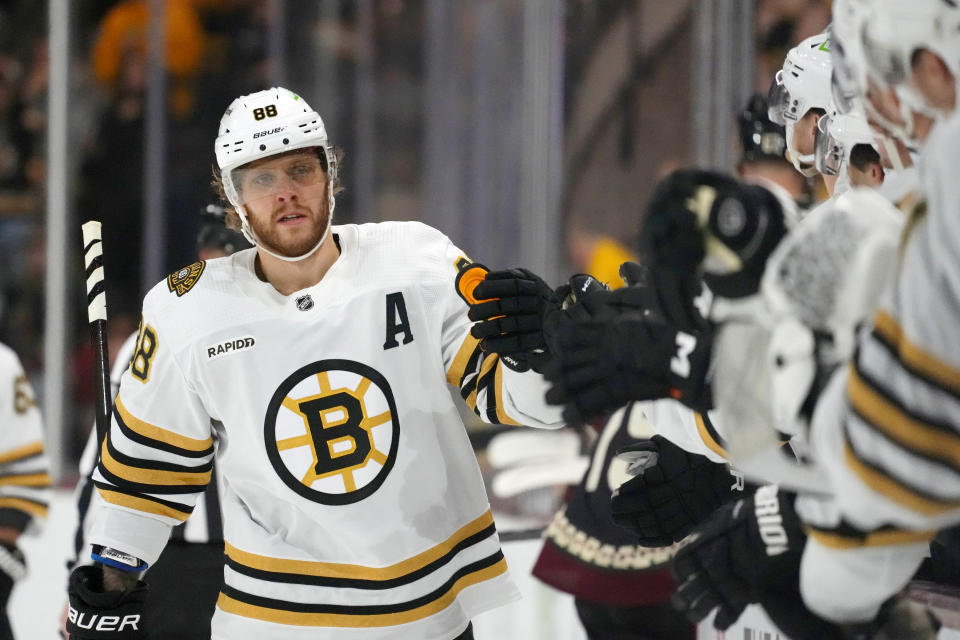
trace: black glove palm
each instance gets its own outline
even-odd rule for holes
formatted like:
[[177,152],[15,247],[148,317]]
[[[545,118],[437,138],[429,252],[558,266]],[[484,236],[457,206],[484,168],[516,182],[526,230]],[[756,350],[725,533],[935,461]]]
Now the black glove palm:
[[726,464],[714,463],[704,456],[689,453],[661,436],[657,435],[618,451],[618,455],[634,453],[656,454],[656,462],[614,491],[611,504],[613,520],[639,535],[639,543],[647,548],[668,546],[686,537],[695,526],[704,521],[719,507],[741,493],[743,485],[732,475]]

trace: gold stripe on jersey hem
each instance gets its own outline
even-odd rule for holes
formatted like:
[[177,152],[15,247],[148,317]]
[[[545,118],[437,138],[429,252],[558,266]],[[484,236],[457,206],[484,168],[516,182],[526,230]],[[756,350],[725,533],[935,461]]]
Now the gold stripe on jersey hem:
[[42,441],[37,441],[10,450],[0,454],[0,464],[4,464],[43,453],[44,447]]
[[501,424],[516,426],[523,426],[522,424],[514,420],[507,413],[503,401],[505,391],[503,387],[502,376],[503,366],[501,362],[496,368],[493,389],[496,389],[495,402],[495,409],[498,422]]
[[454,603],[459,593],[468,587],[497,577],[507,572],[506,560],[501,557],[499,561],[488,567],[461,577],[446,591],[436,599],[413,609],[392,613],[366,614],[309,613],[278,609],[241,602],[221,592],[217,602],[217,607],[225,612],[245,617],[273,623],[301,626],[368,628],[405,624],[426,618],[442,611]]
[[445,555],[461,541],[485,529],[493,524],[493,517],[489,508],[484,514],[462,527],[444,542],[403,561],[382,568],[359,565],[288,559],[268,557],[240,550],[225,541],[224,546],[226,555],[236,562],[263,571],[333,578],[346,578],[360,580],[392,580],[416,571]]
[[960,434],[951,434],[927,424],[908,414],[866,383],[860,376],[855,368],[851,364],[847,384],[847,390],[852,406],[868,424],[900,443],[902,447],[914,453],[948,463],[955,469],[960,468]]
[[100,461],[108,471],[117,477],[128,482],[147,485],[180,485],[204,487],[208,484],[211,476],[211,471],[195,472],[158,470],[134,467],[117,461],[109,451],[108,443],[109,433],[101,447]]
[[51,485],[51,477],[47,472],[37,473],[18,475],[14,475],[0,476],[0,486],[12,486],[35,487],[47,487]]
[[904,364],[955,394],[960,394],[960,370],[940,360],[909,340],[905,335],[903,329],[895,319],[883,310],[879,310],[875,315],[874,324],[874,329],[878,336],[889,344]]
[[118,397],[115,404],[116,409],[126,425],[136,433],[153,440],[163,442],[188,451],[201,452],[208,450],[214,445],[211,437],[202,440],[181,435],[146,422],[132,415],[123,404],[122,400]]
[[4,497],[0,499],[0,509],[12,509],[24,512],[37,517],[46,517],[48,512],[47,506],[41,503],[21,498],[9,497]]
[[708,428],[703,415],[695,411],[694,416],[697,429],[699,435],[704,444],[712,451],[725,459],[729,459],[729,454],[721,444],[717,442],[711,434]]
[[935,537],[936,531],[885,530],[872,532],[864,536],[850,537],[831,532],[822,531],[809,526],[805,527],[808,537],[813,539],[823,546],[834,549],[849,549],[923,543],[927,543]]
[[872,467],[858,458],[848,442],[844,444],[844,460],[847,467],[869,487],[878,493],[904,506],[926,515],[938,515],[960,507],[960,501],[955,501],[935,499],[923,496],[891,477]]
[[472,334],[468,333],[464,339],[447,373],[446,379],[448,383],[459,387],[461,385],[466,372],[466,368],[469,361],[474,352],[479,348],[479,339],[475,338]]
[[106,502],[138,511],[171,518],[181,522],[185,521],[192,511],[189,507],[185,506],[183,511],[164,505],[149,499],[130,495],[116,491],[112,491],[101,487],[97,487],[99,494]]

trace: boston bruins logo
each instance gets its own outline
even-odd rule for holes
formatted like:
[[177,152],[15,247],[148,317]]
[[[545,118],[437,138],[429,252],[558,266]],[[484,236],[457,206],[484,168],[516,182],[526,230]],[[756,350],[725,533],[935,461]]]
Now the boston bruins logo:
[[392,468],[399,442],[399,423],[394,399],[386,379],[371,367],[349,360],[323,360],[302,367],[287,378],[275,392],[268,407],[264,427],[265,444],[273,467],[284,482],[300,495],[320,503],[334,505],[349,504],[364,499],[378,489]]

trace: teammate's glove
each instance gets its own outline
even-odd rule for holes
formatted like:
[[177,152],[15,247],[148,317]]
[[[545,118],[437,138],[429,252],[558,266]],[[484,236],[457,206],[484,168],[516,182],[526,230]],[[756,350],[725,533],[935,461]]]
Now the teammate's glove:
[[625,312],[610,320],[590,320],[562,328],[557,335],[559,355],[544,371],[544,376],[554,384],[545,397],[549,403],[565,405],[564,419],[572,423],[583,422],[592,417],[614,410],[627,402],[673,397],[698,410],[706,410],[712,405],[707,377],[710,361],[710,332],[691,332],[679,331],[654,314],[642,312]]
[[749,603],[760,603],[778,626],[792,638],[844,638],[839,627],[820,619],[806,609],[799,592],[799,569],[806,538],[793,507],[794,495],[779,492],[774,484],[759,488],[753,495],[723,506],[688,538],[688,544],[680,549],[672,563],[679,585],[671,602],[693,621],[703,620],[714,608],[719,608],[713,625],[723,631],[734,623]]
[[640,232],[641,250],[650,271],[650,287],[659,297],[666,316],[680,328],[690,330],[698,325],[695,301],[700,293],[698,270],[702,269],[704,281],[714,294],[725,297],[738,298],[757,292],[768,257],[786,232],[783,210],[775,196],[763,187],[738,182],[723,173],[686,169],[673,172],[658,184],[650,201]]
[[716,509],[736,496],[742,494],[743,484],[731,474],[726,464],[714,463],[704,456],[687,452],[658,434],[650,438],[620,450],[618,456],[650,456],[650,461],[639,475],[627,481],[614,491],[611,504],[613,518],[615,522],[634,531],[639,537],[639,544],[646,547],[659,547],[668,546],[686,537],[694,527],[707,519]]
[[103,583],[103,566],[96,564],[76,567],[70,574],[68,588],[69,607],[66,628],[71,640],[143,640],[148,638],[147,622],[144,615],[144,605],[148,590],[147,584],[139,580],[128,590],[105,590]]

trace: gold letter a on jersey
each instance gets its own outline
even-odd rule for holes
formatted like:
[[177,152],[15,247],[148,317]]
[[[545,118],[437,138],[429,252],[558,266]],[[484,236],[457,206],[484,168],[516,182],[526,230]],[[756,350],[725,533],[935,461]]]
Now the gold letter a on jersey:
[[394,398],[385,377],[369,366],[351,360],[323,360],[303,367],[292,374],[275,391],[267,410],[264,426],[265,445],[273,467],[285,484],[302,496],[323,504],[337,505],[357,502],[372,494],[383,482],[393,466],[399,441],[399,425]]

